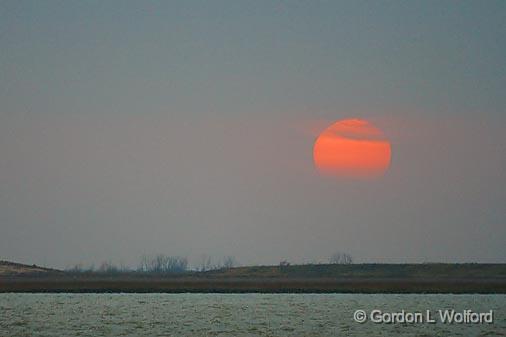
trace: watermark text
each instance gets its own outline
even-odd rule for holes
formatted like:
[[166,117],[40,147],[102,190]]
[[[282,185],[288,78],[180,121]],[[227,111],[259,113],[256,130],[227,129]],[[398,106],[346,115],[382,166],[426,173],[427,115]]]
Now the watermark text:
[[468,309],[460,311],[448,309],[417,311],[399,310],[401,311],[384,311],[377,309],[370,310],[369,312],[359,309],[354,312],[353,317],[354,321],[360,323],[364,323],[368,321],[379,324],[395,324],[399,323],[418,324],[432,323],[455,324],[490,324],[494,322],[494,314],[493,310],[482,312],[478,312]]

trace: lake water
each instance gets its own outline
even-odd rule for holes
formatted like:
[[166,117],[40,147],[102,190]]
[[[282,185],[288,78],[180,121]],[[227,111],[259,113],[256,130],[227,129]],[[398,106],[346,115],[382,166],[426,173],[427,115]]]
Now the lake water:
[[[350,294],[0,294],[0,336],[396,336],[487,336],[506,335],[506,295],[382,295]],[[433,319],[439,319],[438,310],[451,309],[462,312],[467,309],[476,312],[494,312],[494,322],[477,324],[409,323],[382,324],[370,322],[370,312],[375,309],[384,312],[420,312],[425,314],[428,309],[433,315]],[[353,320],[354,312],[359,309],[366,311],[368,322],[358,323]]]

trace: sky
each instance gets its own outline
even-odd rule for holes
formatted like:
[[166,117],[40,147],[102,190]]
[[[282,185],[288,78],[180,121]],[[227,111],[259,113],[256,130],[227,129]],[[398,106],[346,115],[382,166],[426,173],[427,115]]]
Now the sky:
[[[127,1],[1,1],[0,6],[0,259],[64,268],[77,263],[98,264],[103,260],[135,266],[143,254],[185,255],[195,265],[203,254],[217,258],[232,255],[242,264],[276,264],[285,259],[294,263],[323,262],[337,250],[351,254],[356,262],[506,262],[506,94],[506,3],[502,1],[199,1],[149,2]],[[338,120],[361,117],[379,128],[391,144],[391,165],[382,177],[367,180],[322,176],[313,165],[313,144],[321,131]]]

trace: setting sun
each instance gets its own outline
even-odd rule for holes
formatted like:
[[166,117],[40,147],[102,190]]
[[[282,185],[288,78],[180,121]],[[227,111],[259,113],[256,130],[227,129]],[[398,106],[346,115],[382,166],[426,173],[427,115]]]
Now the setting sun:
[[336,122],[322,132],[315,141],[313,152],[314,163],[317,169],[323,174],[344,177],[367,178],[380,176],[388,169],[391,157],[391,147],[389,142],[385,138],[381,130],[380,130],[367,121],[362,119],[347,119]]

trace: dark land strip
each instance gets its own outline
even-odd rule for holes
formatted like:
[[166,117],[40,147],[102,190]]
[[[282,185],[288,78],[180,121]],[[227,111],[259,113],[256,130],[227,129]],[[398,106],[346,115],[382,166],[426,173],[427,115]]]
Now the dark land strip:
[[469,293],[492,294],[506,294],[506,264],[437,264],[361,264],[339,265],[320,264],[315,265],[271,266],[240,267],[202,272],[188,272],[176,274],[156,274],[131,271],[112,273],[88,272],[75,273],[46,269],[31,273],[13,273],[0,275],[0,292],[55,293],[59,292],[72,293],[181,293],[189,292],[200,293],[444,293],[465,294]]
[[110,278],[6,278],[0,279],[0,292],[56,293],[60,292],[69,293],[182,293],[190,292],[197,293],[450,293],[461,294],[470,293],[493,294],[506,294],[506,281],[502,279],[482,279],[478,280],[446,279],[371,279],[367,280],[361,279],[243,279],[163,278],[129,278],[114,277]]

